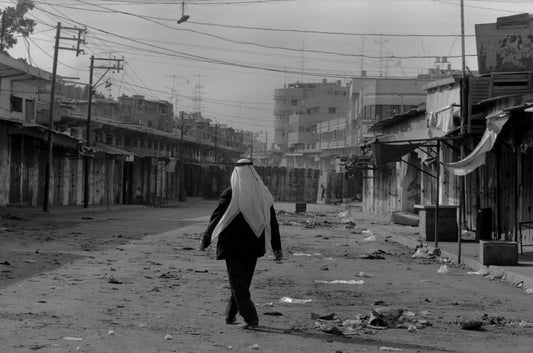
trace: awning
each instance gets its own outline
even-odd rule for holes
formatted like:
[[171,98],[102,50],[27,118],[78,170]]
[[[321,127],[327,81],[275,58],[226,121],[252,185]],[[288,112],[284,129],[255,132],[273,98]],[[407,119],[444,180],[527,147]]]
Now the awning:
[[445,163],[446,168],[453,174],[460,176],[466,175],[470,173],[480,166],[485,164],[485,159],[486,153],[492,150],[497,138],[503,127],[510,117],[510,112],[499,111],[499,112],[487,116],[487,126],[481,140],[472,152],[462,160],[454,163]]
[[89,147],[93,152],[98,153],[103,153],[108,155],[119,156],[125,156],[126,160],[129,161],[133,161],[135,154],[129,151],[125,150],[106,144],[99,142],[95,142],[94,147]]
[[[48,127],[35,123],[19,121],[7,119],[0,119],[0,121],[10,124],[8,131],[8,135],[27,135],[44,141],[48,141]],[[54,145],[74,149],[78,149],[82,141],[66,133],[55,130],[52,130],[53,136],[53,141]]]
[[371,141],[370,144],[372,148],[375,164],[379,167],[391,162],[396,162],[401,160],[401,157],[411,152],[432,140],[442,137],[444,134],[442,130],[435,128],[428,128],[426,129],[412,130],[391,135],[380,136]]

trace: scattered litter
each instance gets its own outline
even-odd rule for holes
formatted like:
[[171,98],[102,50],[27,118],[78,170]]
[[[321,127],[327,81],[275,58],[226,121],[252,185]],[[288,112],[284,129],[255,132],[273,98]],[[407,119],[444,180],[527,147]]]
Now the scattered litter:
[[110,335],[114,335],[115,332],[113,330],[109,330],[107,334]]
[[377,241],[377,240],[376,236],[372,235],[369,236],[364,238],[363,237],[362,241],[367,242],[373,242]]
[[274,316],[283,316],[283,313],[276,311],[272,311],[270,312],[264,312],[263,315]]
[[2,265],[11,266],[10,262],[6,261],[5,261],[1,263],[0,264]]
[[36,260],[26,259],[24,259],[20,261],[23,261],[21,262],[28,263],[36,263]]
[[179,279],[179,275],[171,272],[171,270],[160,275],[159,278],[170,279]]
[[206,269],[198,269],[193,271],[196,273],[208,273],[208,270]]
[[303,304],[312,302],[312,299],[295,299],[288,297],[282,297],[280,300],[280,302],[285,303],[299,304]]
[[524,290],[525,294],[533,294],[533,288],[528,288]]
[[270,302],[268,303],[261,304],[258,306],[265,307],[273,307],[274,305],[274,303]]
[[393,347],[381,346],[380,345],[379,350],[384,351],[398,352],[402,351],[402,349]]
[[93,220],[93,218],[91,217],[81,217],[82,220]]
[[310,253],[298,252],[296,252],[291,255],[296,256],[303,256],[307,257],[316,256],[321,256],[322,254],[317,252],[312,254]]
[[381,255],[388,254],[390,254],[385,251],[381,250],[376,250],[371,253],[367,253],[363,255],[359,256],[359,258],[364,259],[385,259],[385,257]]
[[257,350],[261,347],[257,344],[254,344],[250,346],[247,348]]
[[123,282],[114,278],[112,275],[111,277],[109,277],[108,283],[115,284],[122,284]]
[[368,229],[365,229],[361,231],[361,234],[365,236],[366,237],[372,236],[373,235],[372,231]]
[[73,337],[67,336],[62,338],[64,339],[62,340],[73,341],[82,341],[83,339],[79,337]]
[[506,276],[502,273],[501,273],[494,275],[489,275],[485,277],[492,281],[495,280],[503,280],[505,277]]
[[316,225],[315,221],[313,220],[315,219],[309,218],[305,221],[305,228],[314,228]]
[[520,321],[519,323],[519,327],[533,328],[533,323],[525,321]]
[[398,320],[402,315],[404,311],[403,309],[386,307],[373,307],[372,310],[371,317],[369,321],[370,324],[376,326],[389,327],[387,328],[395,327]]
[[335,326],[332,326],[332,327],[324,329],[321,329],[325,332],[336,336],[344,336],[344,334],[340,329]]
[[343,218],[347,217],[348,213],[347,209],[346,211],[343,211],[339,212],[339,213],[337,217],[339,218]]
[[488,270],[485,268],[481,268],[477,271],[468,271],[467,274],[472,275],[478,275],[485,276],[489,274]]
[[516,283],[513,285],[519,288],[522,288],[523,286],[523,281],[520,281]]
[[172,340],[173,338],[173,336],[169,334],[166,334],[164,338],[166,340]]
[[357,273],[359,274],[355,274],[356,277],[369,278],[374,277],[374,274],[362,272]]
[[484,331],[483,324],[483,322],[482,321],[478,321],[472,320],[470,321],[464,321],[460,323],[460,328],[464,330],[479,331]]
[[432,258],[434,257],[430,254],[429,253],[427,247],[418,247],[416,251],[412,256],[412,258],[422,258],[429,259],[427,258]]
[[323,320],[328,320],[326,321],[335,320],[336,318],[336,314],[334,313],[324,314],[322,315],[314,313],[311,313],[311,319],[316,320],[318,319]]
[[448,266],[445,264],[443,264],[437,271],[437,273],[441,273],[443,274],[448,273],[450,272]]
[[365,282],[362,280],[333,280],[329,281],[321,280],[315,280],[315,283],[335,284],[340,284],[359,285],[363,285]]

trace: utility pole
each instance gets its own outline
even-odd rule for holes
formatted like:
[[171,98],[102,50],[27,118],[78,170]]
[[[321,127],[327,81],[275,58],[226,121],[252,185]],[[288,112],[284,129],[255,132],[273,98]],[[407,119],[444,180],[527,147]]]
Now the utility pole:
[[5,27],[5,11],[3,11],[2,14],[2,22],[1,31],[0,48],[0,52],[3,52],[4,50],[4,45]]
[[180,143],[179,158],[180,162],[179,169],[179,201],[182,202],[186,201],[185,189],[184,184],[184,165],[183,161],[184,143],[184,111],[180,111],[181,129]]
[[218,124],[215,124],[214,139],[214,160],[216,165],[218,162],[218,155],[217,157],[218,151],[217,145],[218,143]]
[[[88,100],[86,128],[86,145],[88,148],[91,144],[91,126],[92,104],[92,99],[95,89],[100,81],[109,70],[114,70],[119,71],[122,69],[121,64],[125,59],[97,58],[91,55],[90,62],[90,70]],[[90,160],[87,154],[84,158],[84,208],[88,208],[90,192],[90,185],[89,181],[90,169]],[[93,84],[93,74],[95,69],[105,69],[105,71],[95,84]],[[114,62],[113,64],[97,66],[94,65],[95,60],[100,61]]]
[[253,160],[253,144],[254,134],[255,133],[251,132],[251,140],[250,155],[250,160]]
[[[57,73],[57,66],[59,49],[75,51],[77,56],[84,51],[80,49],[80,44],[85,44],[85,40],[82,37],[86,30],[73,27],[62,27],[60,22],[57,23],[56,36],[54,50],[53,66],[50,98],[49,111],[48,134],[48,155],[45,166],[45,178],[43,198],[43,211],[48,212],[49,207],[51,170],[53,162],[53,122],[55,98],[55,84]],[[59,47],[60,39],[67,40],[74,40],[78,42],[76,48]],[[77,31],[79,36],[70,38],[68,37],[61,37],[61,30]]]

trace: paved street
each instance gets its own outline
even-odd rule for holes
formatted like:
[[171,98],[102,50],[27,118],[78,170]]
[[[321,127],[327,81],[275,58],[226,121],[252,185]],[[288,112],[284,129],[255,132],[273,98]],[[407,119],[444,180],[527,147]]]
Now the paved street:
[[223,312],[228,293],[224,262],[214,260],[213,248],[206,253],[197,250],[199,238],[217,201],[192,199],[186,203],[164,208],[127,207],[111,209],[54,208],[48,216],[37,210],[1,208],[0,225],[0,300],[1,352],[277,352],[529,352],[533,325],[533,305],[524,288],[498,278],[467,273],[474,271],[441,258],[412,258],[415,249],[402,245],[416,237],[416,228],[391,225],[385,220],[367,217],[354,208],[342,215],[343,206],[308,205],[306,214],[294,215],[294,204],[276,204],[286,259],[276,264],[270,252],[259,261],[251,293],[260,314],[260,328],[252,331],[225,324]]

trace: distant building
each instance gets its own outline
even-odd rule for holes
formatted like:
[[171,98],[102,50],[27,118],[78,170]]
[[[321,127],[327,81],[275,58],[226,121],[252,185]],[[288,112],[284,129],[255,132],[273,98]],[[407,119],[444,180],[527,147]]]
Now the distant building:
[[321,83],[293,83],[286,86],[282,89],[276,89],[274,94],[275,104],[274,114],[275,119],[274,149],[283,153],[287,157],[285,162],[287,167],[318,167],[317,158],[320,152],[318,145],[317,124],[328,120],[345,117],[348,106],[348,86],[343,86],[340,80],[329,84],[325,78]]

